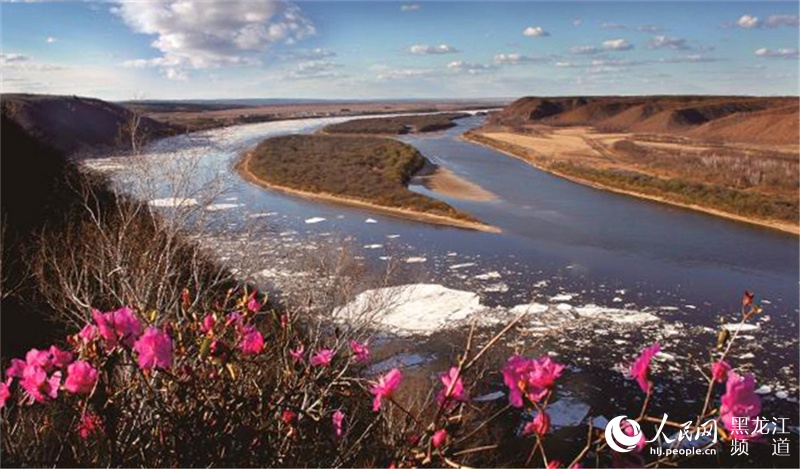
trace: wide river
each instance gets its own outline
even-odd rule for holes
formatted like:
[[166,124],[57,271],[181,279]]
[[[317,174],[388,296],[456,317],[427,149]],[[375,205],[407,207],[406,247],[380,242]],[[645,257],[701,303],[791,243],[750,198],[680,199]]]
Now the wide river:
[[[459,125],[442,133],[401,137],[433,161],[499,196],[490,202],[461,201],[431,194],[502,230],[499,234],[444,227],[390,217],[353,208],[307,200],[265,190],[240,179],[230,168],[239,155],[267,136],[312,132],[324,125],[345,119],[327,118],[245,125],[163,140],[149,146],[145,160],[157,170],[162,198],[170,194],[172,166],[177,161],[195,163],[204,176],[194,179],[195,185],[215,176],[224,177],[226,190],[208,215],[219,216],[227,230],[245,229],[254,220],[265,220],[275,243],[295,244],[318,243],[326,239],[347,237],[367,261],[379,264],[389,256],[399,259],[412,278],[479,293],[486,304],[512,306],[519,303],[558,301],[578,305],[592,304],[629,310],[656,310],[664,319],[711,327],[721,315],[729,322],[736,322],[743,290],[753,290],[766,306],[757,341],[768,341],[778,349],[768,353],[775,367],[790,364],[796,384],[798,328],[798,237],[665,205],[589,188],[542,172],[515,158],[459,139],[462,132],[480,125],[484,117],[476,116],[457,121]],[[425,188],[414,184],[411,189],[430,194]]]

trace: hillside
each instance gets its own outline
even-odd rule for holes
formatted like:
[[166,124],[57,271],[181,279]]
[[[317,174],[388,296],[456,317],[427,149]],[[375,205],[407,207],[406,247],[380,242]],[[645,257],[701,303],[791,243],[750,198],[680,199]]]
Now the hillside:
[[[74,96],[15,94],[3,94],[0,98],[2,105],[2,115],[17,124],[24,131],[43,143],[59,151],[71,154],[106,148],[131,149],[131,125],[135,123],[137,114],[125,107],[97,99]],[[140,117],[135,138],[138,144],[153,138],[175,133],[171,126],[146,117]]]
[[608,131],[684,135],[701,140],[722,139],[739,142],[773,144],[788,144],[797,143],[800,110],[797,98],[787,97],[662,96],[608,97],[525,97],[514,102],[493,116],[492,123],[515,127],[531,124],[541,124],[553,126],[568,126],[587,125]]

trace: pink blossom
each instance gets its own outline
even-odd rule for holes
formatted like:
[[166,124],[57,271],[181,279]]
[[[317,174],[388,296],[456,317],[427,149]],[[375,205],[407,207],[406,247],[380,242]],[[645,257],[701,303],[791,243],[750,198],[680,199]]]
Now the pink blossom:
[[289,317],[287,313],[285,313],[280,316],[280,324],[282,328],[286,328],[289,322]]
[[561,462],[557,460],[551,460],[548,462],[547,469],[557,469],[563,467]]
[[726,382],[728,373],[731,369],[731,367],[726,361],[721,360],[712,364],[711,371],[712,369],[712,379],[719,383]]
[[73,358],[73,354],[67,351],[63,351],[55,346],[50,346],[49,352],[51,357],[51,361],[53,365],[59,368],[64,368],[72,362]]
[[6,371],[6,378],[12,378],[14,377],[18,378],[22,378],[24,372],[27,366],[26,362],[22,360],[15,358],[11,360],[11,365]]
[[345,414],[340,410],[336,410],[332,415],[332,421],[336,437],[338,438],[342,437],[343,433],[344,433],[343,428],[343,423],[345,418]]
[[25,369],[20,384],[27,394],[29,399],[28,404],[32,404],[35,402],[45,402],[49,398],[54,400],[57,396],[58,390],[61,378],[61,371],[56,371],[49,379],[46,372],[42,367],[35,365],[28,365]]
[[440,429],[433,434],[432,439],[432,444],[434,448],[438,448],[442,446],[446,442],[448,435],[445,429]]
[[[635,436],[635,432],[633,426],[631,426],[627,419],[623,419],[621,424],[621,428],[624,434],[628,436]],[[646,442],[644,433],[640,432],[640,437],[638,441],[637,441],[633,450],[636,453],[641,453],[646,445]]]
[[251,294],[250,299],[247,303],[247,309],[251,312],[256,313],[260,310],[262,305],[261,302],[256,299],[256,294],[255,292]]
[[211,314],[207,314],[202,320],[200,328],[202,332],[208,334],[213,333],[213,329],[216,323],[215,317]]
[[538,412],[536,416],[533,421],[527,423],[524,428],[522,433],[524,436],[531,435],[535,434],[541,438],[549,431],[550,427],[550,419],[548,414],[544,412]]
[[312,366],[321,366],[325,367],[329,366],[332,360],[333,355],[333,351],[330,349],[321,349],[313,356],[312,356],[309,362]]
[[252,355],[261,353],[264,348],[264,339],[261,333],[254,327],[250,326],[244,328],[240,345],[241,350],[244,355]]
[[146,331],[134,345],[134,349],[138,354],[137,362],[142,369],[147,370],[156,367],[164,369],[168,369],[172,363],[173,348],[172,341],[169,335],[154,327],[148,327]]
[[514,354],[508,361],[503,371],[504,382],[509,388],[509,402],[513,407],[523,407],[523,395],[533,402],[539,402],[554,385],[556,380],[562,373],[565,367],[553,361],[547,355],[537,359],[527,359]]
[[92,324],[87,324],[82,329],[79,334],[80,337],[84,343],[88,343],[92,341],[97,336],[98,330],[96,326]]
[[457,401],[463,402],[467,400],[462,380],[459,374],[459,369],[456,367],[451,367],[448,373],[444,373],[440,375],[440,379],[442,382],[444,387],[437,395],[437,402],[439,406],[445,405],[446,402],[452,406]]
[[7,401],[11,395],[9,387],[12,381],[12,378],[8,378],[5,382],[0,382],[0,408],[5,407]]
[[46,371],[50,371],[53,365],[52,356],[49,351],[35,349],[33,348],[27,352],[26,357],[26,362],[28,366],[37,366],[42,368]]
[[[755,424],[754,417],[758,416],[761,410],[761,402],[759,396],[754,392],[755,386],[755,381],[752,374],[748,374],[743,377],[732,371],[728,375],[725,394],[721,397],[721,406],[719,412],[721,421],[731,433],[731,438],[738,439],[750,439],[759,436],[756,432],[754,436],[753,428]],[[734,417],[741,417],[746,421],[746,425],[734,425]]]
[[102,433],[102,423],[99,417],[94,413],[90,411],[84,413],[78,426],[77,430],[80,437],[85,440],[93,433]]
[[355,340],[350,340],[350,347],[354,355],[356,361],[361,362],[367,361],[369,359],[370,353],[366,343],[363,344]]
[[69,365],[67,378],[64,383],[64,388],[68,391],[75,394],[89,394],[93,390],[98,378],[98,371],[88,363],[83,361],[77,361]]
[[660,344],[655,344],[646,348],[644,348],[637,360],[632,365],[630,371],[630,376],[636,380],[643,392],[647,393],[649,390],[648,374],[651,360],[660,350]]
[[281,419],[285,424],[290,425],[295,421],[297,417],[297,413],[287,409],[282,412]]
[[301,344],[295,349],[290,351],[289,353],[295,362],[299,362],[303,360],[304,353],[305,349],[303,344]]
[[384,375],[379,377],[378,381],[372,384],[370,392],[375,395],[373,402],[373,410],[376,411],[380,410],[381,406],[381,402],[383,398],[390,399],[399,386],[402,380],[402,374],[396,367]]
[[142,325],[130,307],[125,306],[115,311],[104,313],[94,310],[92,313],[101,336],[106,342],[107,348],[113,348],[120,342],[128,347],[132,346],[141,334],[142,329]]

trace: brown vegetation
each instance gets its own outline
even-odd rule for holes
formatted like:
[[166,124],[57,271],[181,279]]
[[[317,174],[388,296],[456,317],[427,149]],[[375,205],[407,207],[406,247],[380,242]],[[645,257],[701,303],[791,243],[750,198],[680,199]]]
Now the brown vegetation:
[[798,144],[798,99],[794,97],[783,98],[704,96],[648,96],[610,97],[556,97],[550,98],[528,97],[519,99],[494,116],[493,123],[511,127],[522,127],[535,123],[553,126],[591,125],[599,129],[618,132],[659,133],[686,135],[696,139],[722,139],[739,142],[781,144]]
[[412,133],[421,133],[445,130],[455,126],[454,120],[469,116],[464,113],[442,113],[440,114],[412,115],[405,116],[357,119],[326,126],[323,131],[327,133],[366,134],[385,134],[398,135]]
[[415,148],[400,142],[380,137],[308,135],[294,135],[270,138],[262,142],[246,159],[247,171],[259,180],[271,185],[316,194],[339,196],[380,206],[433,215],[480,224],[477,220],[445,203],[408,190],[406,186],[411,177],[425,165],[426,160]]

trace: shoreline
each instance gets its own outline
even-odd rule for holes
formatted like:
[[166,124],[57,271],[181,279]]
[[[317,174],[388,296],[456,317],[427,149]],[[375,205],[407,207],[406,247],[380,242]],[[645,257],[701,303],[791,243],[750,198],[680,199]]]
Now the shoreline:
[[234,165],[234,170],[247,181],[260,187],[295,196],[304,198],[360,208],[403,219],[429,223],[437,225],[495,233],[501,233],[500,229],[490,225],[453,218],[406,209],[390,207],[376,204],[358,199],[326,193],[317,193],[300,190],[285,186],[269,183],[258,178],[249,170],[249,163],[253,154],[252,150],[243,154]]
[[[733,221],[744,223],[779,231],[800,237],[800,227],[787,223],[773,221],[753,219],[723,211],[707,207],[674,201],[663,197],[622,189],[563,173],[559,171],[544,167],[525,157],[499,146],[492,145],[489,141],[496,142],[492,138],[478,132],[461,134],[459,139],[491,149],[521,160],[542,171],[570,181],[597,189],[670,205],[727,219]],[[478,134],[482,139],[474,137]]]
[[467,201],[484,202],[489,202],[499,199],[497,195],[468,180],[457,175],[447,168],[441,166],[437,166],[429,174],[414,176],[413,181],[434,192],[454,199]]

